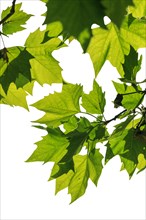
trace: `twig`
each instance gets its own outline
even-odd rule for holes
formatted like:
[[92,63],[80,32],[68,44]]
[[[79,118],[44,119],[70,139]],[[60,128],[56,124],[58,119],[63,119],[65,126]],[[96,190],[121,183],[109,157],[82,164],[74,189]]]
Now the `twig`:
[[6,23],[6,20],[12,16],[15,12],[15,6],[16,0],[13,0],[11,9],[9,13],[10,14],[8,14],[0,21],[0,25],[4,23],[5,21]]
[[106,125],[112,121],[115,120],[121,115],[128,110],[124,110],[111,119],[104,122],[105,126]]

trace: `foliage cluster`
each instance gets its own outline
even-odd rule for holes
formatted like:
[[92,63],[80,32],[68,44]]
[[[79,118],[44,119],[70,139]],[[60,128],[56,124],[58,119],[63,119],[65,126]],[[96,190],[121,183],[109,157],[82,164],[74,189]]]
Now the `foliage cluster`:
[[[131,178],[135,171],[140,172],[146,168],[146,108],[144,101],[146,90],[141,88],[141,84],[146,84],[146,79],[137,82],[137,74],[141,68],[142,56],[139,59],[137,49],[146,47],[146,4],[145,0],[71,0],[39,0],[46,4],[46,9],[44,25],[46,30],[41,31],[39,28],[29,35],[24,46],[6,47],[3,40],[3,35],[8,36],[24,29],[23,25],[32,16],[21,10],[21,3],[17,4],[16,0],[12,0],[12,6],[2,11],[0,24],[2,28],[0,35],[4,45],[0,51],[0,103],[12,106],[19,106],[29,109],[26,99],[27,94],[32,94],[34,82],[38,82],[40,85],[56,83],[62,84],[62,91],[59,93],[50,94],[32,105],[34,107],[44,112],[44,116],[36,121],[36,128],[45,129],[47,134],[40,141],[36,143],[37,148],[28,159],[27,162],[40,161],[46,163],[50,161],[55,162],[49,180],[56,179],[56,193],[68,186],[68,191],[71,195],[71,202],[73,202],[85,193],[89,178],[96,186],[100,177],[104,165],[117,154],[121,158],[122,170],[126,170]],[[95,77],[92,91],[88,94],[84,93],[82,85],[67,83],[62,77],[62,70],[57,60],[53,57],[52,52],[63,47],[67,47],[66,39],[70,42],[76,38],[80,43],[85,53],[89,54],[94,66],[95,72]],[[117,74],[121,82],[112,82],[118,94],[113,101],[115,108],[122,108],[121,112],[114,116],[110,120],[106,120],[104,116],[104,109],[106,104],[105,93],[98,84],[97,77],[106,60],[109,60],[112,65],[117,68]],[[119,119],[113,132],[109,133],[107,126],[110,122]],[[106,154],[102,155],[98,147],[98,143],[102,143],[106,148]],[[105,26],[104,22],[105,15],[112,21]],[[89,121],[87,115],[92,116],[93,120]]]

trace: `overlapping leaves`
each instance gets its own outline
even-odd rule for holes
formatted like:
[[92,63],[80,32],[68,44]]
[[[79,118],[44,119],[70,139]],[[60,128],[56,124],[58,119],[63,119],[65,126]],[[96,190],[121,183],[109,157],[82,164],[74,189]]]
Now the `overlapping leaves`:
[[[107,59],[116,67],[121,76],[121,83],[113,82],[117,95],[113,101],[115,108],[119,107],[125,109],[108,120],[105,119],[104,112],[106,102],[104,93],[95,79],[93,83],[93,89],[87,94],[84,93],[81,85],[75,85],[67,83],[62,85],[62,91],[50,94],[31,106],[39,110],[44,111],[45,115],[36,121],[36,127],[46,130],[47,134],[41,140],[36,143],[37,147],[27,161],[29,162],[40,161],[46,163],[50,161],[55,163],[54,164],[49,180],[56,179],[56,193],[68,186],[68,193],[71,194],[71,202],[73,202],[85,193],[89,178],[96,186],[103,168],[102,161],[103,157],[98,148],[98,143],[105,144],[107,148],[105,158],[106,163],[115,156],[119,155],[122,163],[122,169],[125,169],[131,177],[137,169],[139,173],[146,168],[146,108],[143,101],[146,94],[146,90],[142,90],[140,84],[146,82],[146,78],[137,83],[137,74],[141,67],[142,57],[138,58],[137,50],[146,46],[146,6],[145,1],[131,0],[123,1],[111,0],[41,0],[46,3],[47,9],[45,16],[46,29],[42,31],[38,29],[29,35],[23,47],[18,46],[10,48],[3,47],[0,52],[0,103],[11,105],[18,105],[28,109],[26,99],[26,95],[32,92],[34,80],[41,84],[63,83],[61,68],[58,61],[52,56],[52,52],[66,45],[60,39],[62,34],[64,41],[72,36],[80,42],[84,50],[90,54],[95,70],[96,77]],[[11,9],[9,8],[2,12],[2,19],[0,23],[3,27],[2,34],[11,34],[24,29],[23,26],[30,16],[21,10],[21,4],[16,4],[14,12],[7,17]],[[116,125],[112,134],[108,134],[107,125],[116,119],[123,120]],[[108,16],[112,21],[105,27],[103,20],[104,16]],[[100,27],[92,29],[92,24],[98,24]],[[86,118],[87,114],[95,120],[90,121]]]

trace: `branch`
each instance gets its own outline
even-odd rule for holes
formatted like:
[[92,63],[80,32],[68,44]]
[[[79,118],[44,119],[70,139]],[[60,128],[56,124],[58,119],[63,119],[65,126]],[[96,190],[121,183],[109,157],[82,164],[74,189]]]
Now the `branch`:
[[9,13],[10,14],[8,14],[0,21],[0,25],[4,23],[5,21],[6,23],[6,20],[12,16],[15,12],[15,6],[16,0],[13,0],[11,9]]
[[106,125],[112,121],[115,120],[121,115],[128,110],[124,110],[111,119],[104,122],[105,126]]

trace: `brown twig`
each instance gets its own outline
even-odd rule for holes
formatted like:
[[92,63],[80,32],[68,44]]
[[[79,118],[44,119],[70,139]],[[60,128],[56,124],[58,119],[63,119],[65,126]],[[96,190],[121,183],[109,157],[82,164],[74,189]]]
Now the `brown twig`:
[[5,21],[6,23],[6,20],[12,16],[15,12],[15,6],[16,0],[13,0],[11,9],[9,13],[10,14],[8,14],[0,21],[0,25],[4,23]]

